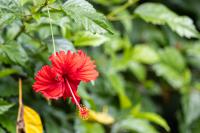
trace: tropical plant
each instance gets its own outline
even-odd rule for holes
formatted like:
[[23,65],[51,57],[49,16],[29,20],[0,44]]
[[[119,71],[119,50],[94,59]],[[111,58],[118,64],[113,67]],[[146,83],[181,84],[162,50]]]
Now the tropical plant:
[[[200,41],[199,27],[200,28],[200,0],[185,0],[181,1],[175,0],[161,1],[117,0],[15,0],[0,0],[0,116],[0,133],[15,133],[17,129],[19,133],[23,130],[28,133],[130,133],[199,133],[200,129]],[[99,72],[99,76],[96,80],[86,84],[82,81],[78,87],[78,93],[81,98],[81,103],[89,109],[88,120],[83,120],[79,117],[77,109],[70,99],[47,100],[43,95],[36,93],[32,88],[35,76],[40,69],[46,64],[50,64],[49,57],[56,51],[77,51],[80,49],[83,51],[95,61],[97,71]]]

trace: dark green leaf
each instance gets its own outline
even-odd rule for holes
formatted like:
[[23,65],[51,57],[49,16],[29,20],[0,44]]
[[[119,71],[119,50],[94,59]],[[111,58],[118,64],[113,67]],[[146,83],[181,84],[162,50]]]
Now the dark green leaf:
[[7,102],[2,99],[0,99],[0,115],[1,115],[10,109],[14,104],[10,103]]
[[21,45],[17,44],[14,42],[10,42],[9,44],[5,45],[0,45],[0,54],[4,56],[5,58],[5,56],[11,61],[17,64],[19,64],[23,66],[25,66],[26,62],[28,61],[28,57],[25,51]]
[[0,123],[4,129],[5,128],[8,132],[9,130],[9,133],[16,133],[16,126],[17,114],[18,110],[17,112],[17,107],[15,106],[13,107],[8,111],[4,114],[2,115],[0,115]]
[[6,78],[2,78],[0,81],[0,85],[1,83],[0,88],[0,93],[1,91],[0,96],[1,97],[7,97],[14,96],[18,95],[17,87],[17,83],[13,78],[9,77],[4,77]]

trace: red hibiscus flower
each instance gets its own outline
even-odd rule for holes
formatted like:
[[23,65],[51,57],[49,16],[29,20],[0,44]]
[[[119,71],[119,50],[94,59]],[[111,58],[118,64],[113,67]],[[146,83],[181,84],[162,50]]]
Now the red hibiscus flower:
[[36,75],[35,79],[35,83],[33,84],[33,88],[36,92],[40,92],[48,99],[56,99],[61,98],[61,97],[65,99],[67,98],[71,98],[72,102],[76,104],[79,109],[80,114],[83,118],[87,116],[88,112],[87,108],[81,106],[80,103],[80,98],[77,93],[77,89],[80,82],[81,81],[85,82],[89,82],[96,79],[98,76],[98,72],[95,70],[96,66],[94,63],[83,51],[79,50],[77,53],[75,52],[68,51],[68,52],[61,51],[58,53],[51,55],[49,59],[51,61],[52,65],[53,66],[46,65],[41,68]]

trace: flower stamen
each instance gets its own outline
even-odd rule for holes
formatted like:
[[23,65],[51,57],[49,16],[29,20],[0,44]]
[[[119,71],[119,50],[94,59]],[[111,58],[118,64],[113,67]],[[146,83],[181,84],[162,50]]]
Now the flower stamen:
[[80,109],[79,110],[79,115],[83,120],[87,120],[89,116],[89,112],[88,108],[83,105],[82,105]]
[[73,99],[75,102],[75,103],[77,106],[79,110],[79,115],[83,120],[87,120],[88,119],[89,111],[85,106],[79,104],[78,100],[76,99],[75,94],[74,94],[70,85],[67,79],[66,82],[68,86]]

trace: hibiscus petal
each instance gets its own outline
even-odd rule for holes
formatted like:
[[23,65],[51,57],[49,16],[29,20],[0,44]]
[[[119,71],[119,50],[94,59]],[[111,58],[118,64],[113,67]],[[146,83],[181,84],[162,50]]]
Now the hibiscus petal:
[[40,71],[39,70],[37,74],[36,75],[35,80],[36,80],[34,84],[33,83],[33,88],[36,92],[40,92],[48,99],[58,99],[58,98],[63,96],[63,90],[61,77],[60,79],[57,74],[54,72],[50,66],[46,65],[47,66],[43,66]]
[[76,78],[77,80],[81,80],[85,82],[88,82],[92,80],[96,80],[96,78],[97,78],[99,74],[96,70],[96,64],[95,66],[94,61],[91,61],[90,57],[89,57],[82,51],[78,51],[78,53],[81,59],[81,61],[79,63],[82,65],[77,69],[76,74]]
[[95,66],[94,61],[91,61],[90,57],[89,57],[82,51],[80,50],[76,53],[75,51],[74,53],[70,51],[69,51],[66,53],[63,51],[58,52],[54,55],[53,55],[49,58],[52,63],[53,69],[60,74],[64,76],[70,80],[74,80],[88,82],[97,78],[99,74],[98,73],[95,69],[96,69],[96,64]]

